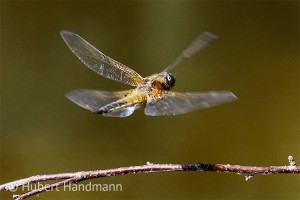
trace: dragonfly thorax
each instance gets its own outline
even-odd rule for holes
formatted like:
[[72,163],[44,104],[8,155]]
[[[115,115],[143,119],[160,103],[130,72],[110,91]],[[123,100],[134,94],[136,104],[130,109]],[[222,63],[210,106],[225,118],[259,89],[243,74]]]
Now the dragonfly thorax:
[[162,73],[152,76],[153,78],[151,82],[151,86],[154,88],[162,90],[169,90],[174,86],[175,82],[175,77],[170,73],[166,72],[162,72]]

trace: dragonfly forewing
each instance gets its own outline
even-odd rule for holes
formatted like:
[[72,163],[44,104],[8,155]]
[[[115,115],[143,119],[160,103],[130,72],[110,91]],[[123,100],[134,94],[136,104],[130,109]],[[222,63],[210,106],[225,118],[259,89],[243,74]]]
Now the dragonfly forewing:
[[138,84],[142,82],[142,77],[138,73],[121,63],[107,56],[101,52],[82,38],[76,34],[71,32],[65,31],[61,31],[61,35],[64,40],[73,53],[88,67],[95,72],[104,77],[113,80],[126,84],[133,86],[137,86]]
[[192,56],[206,47],[218,38],[214,35],[208,32],[205,32],[201,34],[177,57],[174,62],[169,65],[164,71],[167,72],[169,72],[176,66],[184,60],[191,57]]

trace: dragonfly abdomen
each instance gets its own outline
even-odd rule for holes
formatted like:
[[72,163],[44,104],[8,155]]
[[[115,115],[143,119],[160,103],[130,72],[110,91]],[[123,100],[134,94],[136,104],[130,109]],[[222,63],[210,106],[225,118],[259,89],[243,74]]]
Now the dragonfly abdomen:
[[147,98],[146,94],[143,94],[137,93],[133,95],[130,95],[119,100],[115,102],[108,104],[109,105],[104,106],[98,110],[94,112],[96,114],[100,114],[112,112],[116,110],[117,110],[128,107],[138,105],[142,105],[146,103]]
[[127,103],[125,102],[115,102],[110,104],[109,104],[103,107],[98,110],[97,110],[93,113],[98,114],[106,113],[113,112],[111,111],[118,109],[126,107],[124,105]]

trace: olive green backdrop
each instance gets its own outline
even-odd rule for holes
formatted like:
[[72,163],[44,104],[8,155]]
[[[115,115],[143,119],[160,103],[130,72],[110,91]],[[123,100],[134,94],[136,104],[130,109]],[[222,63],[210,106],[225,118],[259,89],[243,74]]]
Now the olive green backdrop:
[[[190,163],[203,162],[262,166],[288,165],[287,156],[292,155],[300,164],[299,65],[299,1],[293,1],[91,1],[87,2],[81,1],[1,1],[1,183],[34,175],[114,168],[123,166],[142,165],[149,161],[153,163]],[[59,30],[68,30],[77,33],[106,54],[132,68],[143,76],[162,71],[200,32],[207,31],[220,36],[216,43],[172,70],[177,79],[174,91],[187,91],[231,90],[240,98],[235,102],[179,116],[155,117],[144,116],[142,109],[125,119],[97,116],[77,106],[64,97],[65,93],[73,89],[84,88],[114,91],[127,89],[131,87],[101,77],[84,66],[66,46],[59,34]],[[44,193],[33,199],[222,199],[299,199],[300,175],[283,175],[257,176],[246,182],[243,176],[223,173],[164,173],[130,175],[92,180],[92,183],[114,183],[123,185],[123,192],[52,192]],[[11,198],[12,192],[1,192],[0,197],[4,199]]]

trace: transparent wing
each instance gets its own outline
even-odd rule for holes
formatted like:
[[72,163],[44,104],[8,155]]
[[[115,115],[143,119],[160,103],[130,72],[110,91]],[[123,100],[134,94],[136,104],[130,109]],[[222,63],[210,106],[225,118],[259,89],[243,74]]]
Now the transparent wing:
[[108,104],[118,100],[128,95],[132,90],[121,91],[117,92],[111,92],[105,91],[91,90],[79,89],[81,90],[77,90],[71,91],[72,92],[66,94],[66,97],[73,102],[78,105],[85,109],[89,110],[93,112],[97,111],[100,108]]
[[104,77],[113,80],[134,86],[142,82],[142,77],[136,72],[124,65],[120,63],[105,55],[90,44],[82,38],[76,34],[71,32],[65,31],[61,31],[60,33],[63,39],[75,55],[88,67],[95,72]]
[[169,65],[164,71],[169,72],[176,66],[181,62],[186,59],[189,58],[198,52],[206,47],[211,43],[217,39],[217,36],[214,35],[208,32],[204,32],[195,39],[180,55],[176,58],[174,62]]
[[203,93],[195,93],[189,92],[185,93],[175,92],[168,92],[164,94],[159,98],[157,98],[154,96],[149,96],[147,104],[145,110],[145,114],[150,116],[169,115],[175,115],[187,113],[193,111],[197,109],[201,109],[232,101],[238,99],[233,93],[228,91],[223,91],[215,92],[211,92]]

